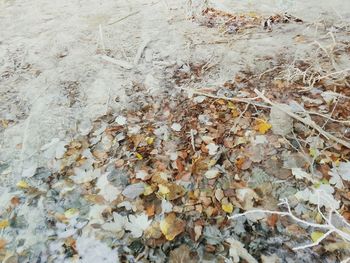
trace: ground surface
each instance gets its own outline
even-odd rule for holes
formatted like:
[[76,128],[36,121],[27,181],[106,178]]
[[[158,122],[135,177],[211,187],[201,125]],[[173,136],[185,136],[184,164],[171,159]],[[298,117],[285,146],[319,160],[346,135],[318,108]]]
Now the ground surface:
[[[96,246],[106,253],[106,263],[119,253],[121,260],[166,261],[184,239],[171,241],[163,227],[159,237],[154,232],[137,243],[138,233],[128,225],[104,227],[119,235],[116,241],[105,233],[98,233],[96,225],[112,221],[112,212],[116,212],[115,221],[123,221],[129,213],[114,208],[124,200],[106,195],[103,202],[94,200],[88,205],[80,200],[84,196],[100,195],[104,184],[106,192],[123,191],[125,187],[141,181],[150,185],[159,200],[167,200],[163,205],[156,202],[149,209],[151,200],[130,201],[135,207],[131,210],[141,218],[135,218],[134,224],[143,219],[141,211],[146,210],[149,218],[141,222],[145,225],[168,219],[172,224],[181,223],[172,218],[173,212],[163,206],[189,206],[188,199],[179,204],[178,198],[166,196],[159,184],[169,188],[176,187],[164,178],[135,180],[135,175],[139,170],[156,173],[145,168],[181,170],[172,153],[182,151],[183,172],[200,173],[193,167],[199,151],[208,154],[200,144],[231,145],[218,138],[227,132],[202,131],[205,115],[216,115],[213,101],[190,102],[178,88],[202,89],[218,96],[236,96],[242,91],[254,98],[253,88],[270,90],[269,97],[278,102],[299,101],[303,96],[295,96],[292,90],[310,86],[314,78],[337,72],[335,81],[345,79],[349,64],[349,23],[350,3],[342,1],[209,1],[208,6],[198,1],[113,1],[4,1],[0,1],[0,121],[0,164],[2,200],[2,220],[11,220],[10,226],[4,228],[2,251],[4,257],[23,262],[37,260],[58,262],[73,260],[80,254],[87,263]],[[209,204],[195,208],[199,214],[206,214],[205,218],[186,210],[173,211],[193,224],[185,231],[172,234],[193,233],[181,238],[197,241],[174,253],[185,253],[193,261],[214,261],[213,255],[222,255],[215,260],[235,260],[234,253],[227,253],[230,235],[235,235],[259,261],[262,255],[275,255],[284,262],[302,260],[332,262],[345,258],[345,251],[328,249],[323,259],[323,251],[305,250],[293,253],[282,247],[284,233],[279,233],[269,244],[276,242],[281,245],[261,248],[261,241],[257,241],[248,249],[247,245],[254,240],[262,240],[264,236],[246,238],[239,232],[223,232],[232,226],[222,220],[231,212],[229,203],[243,210],[254,207],[277,210],[276,203],[282,195],[276,194],[271,206],[259,201],[259,205],[245,205],[232,201],[227,187],[219,201],[219,211],[208,211]],[[79,159],[67,160],[66,144],[69,149],[91,149],[95,159],[91,161],[101,179],[112,162],[124,168],[131,184],[119,182],[110,189],[101,181],[88,187],[88,180],[74,191],[80,194],[68,197],[59,191],[69,192],[71,181],[66,185],[66,176],[78,175]],[[147,129],[142,138],[149,145],[155,144],[160,150],[155,156],[169,156],[162,161],[170,166],[166,169],[147,160],[150,148],[143,149],[147,157],[136,151],[140,138],[134,138],[130,130],[134,125]],[[220,162],[221,173],[249,177],[244,171],[255,168],[238,153],[233,150],[228,152],[235,167],[232,171]],[[306,93],[303,103],[311,109],[319,109],[317,93],[333,90],[349,97],[348,84],[330,85],[317,83],[322,89],[312,93],[313,101],[307,100],[311,93]],[[165,136],[163,131],[153,132],[164,124],[166,118],[169,127],[178,122],[187,133],[175,135],[174,143],[163,143],[152,138]],[[211,139],[186,144],[191,129],[212,137]],[[344,110],[333,110],[332,117],[348,122],[348,101],[341,101]],[[349,138],[348,125],[327,126],[338,137]],[[253,134],[237,131],[237,136],[251,138],[260,133],[259,123],[251,122]],[[348,151],[339,146],[330,151],[339,157],[339,163],[345,163]],[[182,192],[202,186],[197,178],[192,184],[180,182]],[[100,134],[107,134],[106,145],[112,137],[113,146],[98,146],[97,152],[93,152],[96,142],[105,137]],[[265,157],[256,157],[254,161],[272,173],[270,165],[264,164]],[[209,236],[220,235],[225,244],[204,238],[205,230]],[[118,132],[126,133],[128,140],[121,139],[118,148],[114,148]],[[215,118],[223,127],[230,128],[238,123]],[[217,228],[207,230],[211,214],[216,217]],[[245,188],[236,177],[237,189],[256,189],[252,186]],[[265,140],[277,147],[276,138],[272,135]],[[284,11],[295,17],[283,23]],[[321,114],[328,114],[331,110],[321,103]],[[75,215],[82,206],[91,207],[90,211],[81,209],[79,220]],[[268,117],[268,112],[260,112],[252,118]],[[113,120],[119,116],[124,116],[116,123],[123,127],[113,127]],[[114,152],[110,159],[99,152]],[[177,173],[171,182],[180,181],[182,177]],[[82,225],[73,227],[77,232],[69,229],[77,220]],[[239,104],[236,119],[245,108]],[[260,150],[246,146],[245,151],[255,152]],[[241,130],[247,131],[248,123],[241,124]],[[236,20],[228,14],[243,15]],[[266,28],[261,24],[272,16],[276,16],[266,23]],[[11,202],[15,208],[8,209],[6,202]],[[347,211],[347,204],[342,203],[342,212]],[[312,174],[309,166],[299,165]],[[13,215],[25,221],[18,223]],[[206,7],[215,8],[201,13]],[[213,130],[220,130],[217,122]],[[127,250],[131,241],[135,246]],[[190,262],[176,259],[172,262]],[[282,143],[287,151],[293,150]],[[155,107],[151,111],[142,107]],[[305,189],[299,184],[297,190]],[[90,220],[88,227],[83,222]],[[233,106],[225,104],[231,111]],[[99,216],[107,208],[106,214]],[[55,193],[46,194],[54,189]]]

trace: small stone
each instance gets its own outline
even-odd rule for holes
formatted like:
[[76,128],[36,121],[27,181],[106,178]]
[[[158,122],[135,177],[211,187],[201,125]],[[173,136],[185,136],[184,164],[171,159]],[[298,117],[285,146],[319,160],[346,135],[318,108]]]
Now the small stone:
[[[270,117],[270,123],[272,126],[272,130],[274,134],[284,136],[292,132],[293,128],[293,120],[289,115],[282,111],[278,108],[278,107],[274,106],[271,108]],[[278,106],[284,107],[288,107],[289,106],[283,105],[282,104]]]

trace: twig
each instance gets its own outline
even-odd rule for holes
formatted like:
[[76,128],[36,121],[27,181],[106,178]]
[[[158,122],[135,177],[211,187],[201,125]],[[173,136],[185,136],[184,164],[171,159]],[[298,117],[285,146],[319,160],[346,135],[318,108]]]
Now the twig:
[[133,12],[119,19],[108,24],[109,25],[115,24],[124,20],[128,18],[141,12],[140,10]]
[[263,75],[267,73],[275,70],[279,68],[281,68],[281,66],[276,66],[272,68],[265,71],[259,75],[258,79],[260,80],[261,79]]
[[287,109],[273,102],[265,96],[259,90],[255,89],[254,89],[255,93],[265,102],[277,108],[287,114],[291,117],[318,131],[321,134],[327,139],[329,139],[334,141],[350,149],[350,142],[348,142],[342,139],[338,138],[331,134],[325,131],[319,126],[310,118],[303,118]]
[[301,246],[295,247],[292,249],[296,251],[297,250],[301,250],[307,248],[313,247],[320,244],[324,239],[334,232],[333,230],[330,230],[328,231],[320,238],[313,243]]
[[190,131],[191,141],[191,145],[192,147],[194,152],[196,152],[195,147],[194,135],[194,131],[192,128]]
[[320,229],[329,230],[325,234],[313,243],[293,248],[293,250],[298,250],[313,247],[321,243],[325,238],[333,233],[337,233],[341,238],[347,242],[350,242],[350,235],[346,231],[348,230],[341,230],[335,227],[332,223],[332,215],[335,213],[340,216],[344,220],[337,211],[332,209],[330,210],[328,220],[320,210],[320,201],[321,195],[323,191],[317,191],[318,201],[318,210],[321,214],[325,220],[325,224],[321,224],[309,222],[301,219],[295,216],[292,212],[289,204],[286,198],[278,205],[286,205],[287,209],[287,212],[276,211],[266,210],[260,209],[247,211],[243,213],[237,214],[228,218],[234,219],[251,214],[259,213],[268,214],[273,214],[283,216],[287,216],[291,218],[298,223],[311,227]]
[[345,72],[350,71],[350,68],[348,68],[335,72],[330,73],[326,75],[322,76],[316,79],[318,80],[318,81],[329,77],[335,75],[341,74]]
[[218,96],[211,94],[210,94],[196,90],[197,89],[185,88],[179,87],[179,89],[189,92],[193,94],[205,96],[210,98],[227,100],[229,101],[246,103],[251,104],[264,108],[272,108],[269,106],[254,101],[260,97],[250,98],[246,98],[230,97]]
[[102,55],[101,58],[104,59],[104,60],[117,65],[123,68],[128,69],[129,69],[129,70],[133,68],[133,65],[132,64],[128,62],[123,60],[119,60],[105,55]]
[[231,131],[235,133],[236,133],[236,130],[239,123],[241,119],[245,113],[248,109],[250,105],[250,103],[247,103],[246,107],[245,108],[235,120],[230,130],[231,133]]
[[134,59],[134,65],[136,65],[139,63],[139,59],[140,60],[145,49],[150,42],[151,40],[148,38],[143,41],[138,49]]

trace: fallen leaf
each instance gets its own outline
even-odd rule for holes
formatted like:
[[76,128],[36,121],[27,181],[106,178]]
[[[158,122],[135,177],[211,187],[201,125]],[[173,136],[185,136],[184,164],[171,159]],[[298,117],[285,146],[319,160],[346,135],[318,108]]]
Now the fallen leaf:
[[19,188],[25,189],[29,187],[28,183],[26,181],[22,180],[21,180],[15,185]]
[[313,242],[317,242],[318,240],[324,236],[324,233],[319,231],[315,231],[311,233],[311,238]]
[[140,182],[142,183],[137,183],[129,185],[122,191],[122,195],[130,199],[134,199],[136,198],[144,192],[145,188],[145,187],[144,183]]
[[227,213],[232,213],[233,211],[233,205],[230,203],[224,203],[226,204],[222,204],[222,209]]
[[178,235],[184,231],[185,225],[186,223],[182,220],[176,217],[175,213],[169,213],[164,219],[160,221],[160,228],[166,239],[170,241],[172,240]]
[[244,245],[240,242],[232,238],[230,238],[226,240],[230,245],[229,254],[233,259],[233,262],[240,262],[240,258],[244,260],[249,263],[258,263],[258,261],[254,259],[244,247]]
[[0,229],[3,229],[9,226],[9,221],[5,219],[6,220],[1,220],[0,223]]
[[267,217],[267,223],[270,227],[274,228],[278,220],[278,215],[274,214],[273,214]]
[[106,174],[101,175],[98,180],[96,185],[100,190],[99,194],[103,196],[103,197],[106,201],[111,202],[115,200],[119,196],[120,192],[120,190],[116,187],[111,184],[107,179],[108,173],[104,173]]
[[259,131],[261,134],[265,134],[267,131],[271,129],[272,125],[267,122],[264,120],[258,119],[257,124],[255,127],[255,130]]
[[146,208],[146,214],[150,217],[154,215],[155,213],[155,205],[153,204],[149,206]]
[[195,241],[197,241],[200,237],[202,234],[202,232],[203,226],[199,225],[195,225],[194,229],[195,235]]
[[181,127],[182,128],[180,124],[178,123],[173,123],[171,127],[171,129],[177,132],[181,131]]
[[139,153],[136,152],[135,155],[138,160],[143,160],[143,156]]
[[6,248],[5,247],[7,243],[8,242],[4,239],[0,239],[0,249]]
[[128,220],[126,216],[123,216],[115,212],[113,212],[113,222],[108,222],[102,225],[102,229],[112,232],[117,233],[123,230],[128,222]]
[[126,223],[126,229],[129,230],[134,238],[138,238],[142,236],[144,230],[145,230],[148,228],[152,221],[147,219],[149,218],[148,217],[145,213],[138,215],[130,215],[129,218],[129,222]]
[[210,143],[205,147],[207,147],[209,155],[215,155],[217,152],[219,148],[219,146],[214,143]]
[[115,120],[115,122],[119,125],[126,125],[127,123],[127,119],[123,116],[117,116]]
[[138,179],[145,180],[149,179],[148,176],[149,178],[149,173],[148,175],[147,171],[143,170],[140,170],[136,172],[136,178]]
[[146,137],[146,142],[148,145],[152,145],[154,141],[154,137]]
[[207,179],[213,179],[219,176],[220,172],[217,168],[213,168],[209,170],[204,174]]
[[300,168],[292,168],[292,173],[295,177],[297,179],[305,179],[311,182],[316,182],[316,181],[313,177],[312,179],[312,175],[304,171]]
[[170,252],[169,263],[191,263],[198,262],[193,259],[192,259],[190,255],[191,251],[186,245],[181,245],[181,246],[175,249]]
[[75,217],[79,214],[79,210],[75,208],[71,208],[67,210],[64,212],[65,217],[69,219]]

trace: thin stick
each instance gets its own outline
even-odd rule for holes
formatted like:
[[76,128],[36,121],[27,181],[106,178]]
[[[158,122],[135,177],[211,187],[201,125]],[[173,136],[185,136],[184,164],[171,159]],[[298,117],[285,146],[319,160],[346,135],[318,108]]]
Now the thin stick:
[[139,62],[141,58],[143,53],[147,46],[150,42],[150,39],[148,38],[143,41],[138,49],[134,59],[134,65],[137,65]]
[[122,21],[128,18],[141,12],[140,10],[133,12],[119,19],[108,24],[108,25],[112,25]]
[[123,68],[128,69],[129,69],[129,70],[133,68],[133,65],[132,64],[128,62],[123,60],[119,60],[105,55],[103,55],[100,57],[104,60],[117,65]]
[[260,107],[265,108],[272,108],[269,106],[253,101],[260,97],[252,98],[241,98],[235,97],[229,98],[231,97],[218,96],[214,95],[199,91],[195,89],[185,88],[179,87],[179,89],[189,92],[190,92],[193,94],[205,96],[210,98],[227,100],[229,101],[246,103],[253,104]]
[[192,147],[194,152],[196,152],[195,147],[194,135],[194,131],[192,128],[190,131],[191,141],[191,145]]

